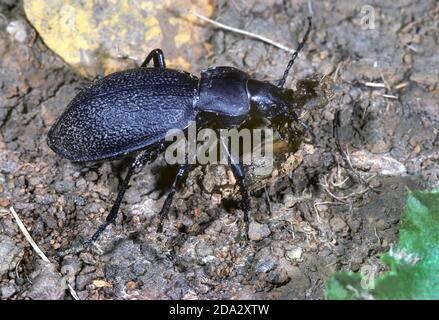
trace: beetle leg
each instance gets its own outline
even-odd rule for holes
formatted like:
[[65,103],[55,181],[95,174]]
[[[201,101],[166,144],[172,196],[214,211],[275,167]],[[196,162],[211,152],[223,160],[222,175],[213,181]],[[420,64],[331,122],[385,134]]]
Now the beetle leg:
[[240,163],[238,164],[230,164],[230,166],[234,175],[238,182],[242,199],[242,205],[244,213],[244,221],[247,225],[249,219],[248,218],[248,212],[250,208],[249,201],[248,191],[245,185],[244,180],[245,182],[245,177],[243,165]]
[[131,164],[127,174],[124,179],[119,189],[119,191],[115,201],[109,213],[106,218],[106,221],[99,226],[97,230],[93,235],[90,240],[86,241],[85,245],[88,245],[92,243],[97,240],[102,233],[108,226],[110,224],[115,222],[117,215],[120,206],[124,195],[129,186],[130,179],[135,172],[142,168],[145,163],[152,161],[156,158],[161,151],[164,145],[160,145],[157,150],[153,151],[149,150],[146,150],[140,153],[136,156]]
[[308,132],[311,137],[310,143],[314,144],[316,140],[316,136],[309,125],[305,122],[299,119],[298,118],[298,123],[304,128],[306,132]]
[[149,63],[153,59],[154,67],[162,69],[166,68],[166,65],[164,55],[161,49],[155,49],[151,51],[145,59],[141,66],[142,67],[146,67]]
[[133,174],[135,169],[134,164],[137,160],[134,160],[128,171],[127,175],[124,179],[119,191],[116,199],[109,213],[106,218],[106,221],[99,226],[97,230],[93,235],[90,240],[87,241],[86,244],[90,244],[97,240],[101,234],[108,226],[110,224],[114,222],[117,216],[118,211],[124,195],[126,190],[128,189],[129,182]]
[[[297,122],[311,137],[312,138],[308,141],[313,144],[314,144],[316,140],[316,137],[312,129],[307,123],[300,119],[299,118],[295,112],[294,111],[290,113],[291,115],[291,121]],[[288,129],[292,135],[297,135],[301,133],[299,132],[292,127],[290,123],[288,126]]]
[[249,219],[248,213],[250,209],[249,198],[248,191],[245,185],[245,173],[243,165],[239,160],[235,159],[228,148],[227,144],[227,140],[225,140],[221,135],[220,140],[223,150],[227,153],[228,161],[230,162],[230,166],[232,170],[233,174],[239,185],[240,191],[242,198],[242,209],[244,213],[245,235],[246,236],[248,235]]
[[158,225],[157,232],[162,232],[163,222],[163,221],[167,216],[169,212],[175,192],[176,192],[177,188],[181,183],[189,168],[189,164],[185,162],[185,164],[180,165],[176,176],[172,185],[171,190],[168,194],[159,215],[159,221]]

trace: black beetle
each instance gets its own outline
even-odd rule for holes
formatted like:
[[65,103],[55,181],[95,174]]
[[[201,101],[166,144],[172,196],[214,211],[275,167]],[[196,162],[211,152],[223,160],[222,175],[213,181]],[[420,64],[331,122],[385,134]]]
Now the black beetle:
[[[294,94],[292,89],[283,89],[288,74],[299,52],[307,41],[311,28],[311,20],[309,16],[307,32],[288,64],[283,76],[276,85],[252,79],[243,71],[230,67],[217,67],[202,71],[200,79],[186,72],[166,68],[164,56],[160,49],[153,50],[139,68],[114,73],[96,81],[79,92],[50,130],[47,141],[50,148],[61,156],[73,161],[94,161],[120,157],[128,154],[137,153],[121,186],[114,204],[104,222],[87,243],[95,241],[108,225],[115,221],[122,199],[133,173],[146,163],[154,160],[164,149],[164,141],[167,131],[171,129],[186,129],[190,121],[196,121],[197,127],[215,126],[221,128],[230,128],[239,126],[252,117],[266,118],[274,123],[287,123],[298,122],[308,131],[307,125],[299,120],[295,111]],[[244,170],[241,162],[231,158],[230,151],[228,155],[231,168],[239,184],[244,214],[244,220],[247,225],[249,205],[248,193],[244,183]],[[160,231],[163,219],[167,215],[176,189],[189,168],[189,164],[181,164],[171,189],[160,212],[159,225]],[[146,67],[152,59],[154,64],[153,68]]]

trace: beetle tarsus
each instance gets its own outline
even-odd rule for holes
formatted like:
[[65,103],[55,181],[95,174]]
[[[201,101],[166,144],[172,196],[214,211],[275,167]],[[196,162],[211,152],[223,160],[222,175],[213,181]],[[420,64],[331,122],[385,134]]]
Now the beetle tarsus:
[[242,237],[243,241],[248,240],[249,224],[249,217],[250,205],[248,193],[247,189],[244,183],[244,179],[242,178],[243,179],[238,178],[239,185],[240,191],[242,198],[242,202],[241,202],[243,213],[244,213],[243,218],[243,228]]
[[[242,236],[243,240],[246,240],[247,238],[248,233],[249,229],[249,217],[250,205],[248,191],[245,185],[244,180],[244,176],[238,175],[234,173],[237,171],[237,168],[232,165],[231,164],[232,170],[238,182],[241,195],[242,199],[241,201],[241,205],[243,212],[243,231]],[[238,172],[244,172],[242,165],[241,163],[240,165],[236,165],[240,167]]]
[[110,223],[107,221],[106,221],[98,227],[98,228],[91,238],[83,243],[84,248],[85,247],[88,247],[92,245],[99,237],[102,233],[108,226]]

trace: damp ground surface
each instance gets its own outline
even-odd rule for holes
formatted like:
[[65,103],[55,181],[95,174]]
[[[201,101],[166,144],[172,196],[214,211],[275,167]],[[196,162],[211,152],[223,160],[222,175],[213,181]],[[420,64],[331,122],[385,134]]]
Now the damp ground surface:
[[[229,168],[222,166],[198,167],[192,170],[183,186],[174,198],[174,204],[162,233],[156,233],[156,218],[177,168],[168,168],[161,158],[135,176],[125,197],[116,225],[109,227],[98,242],[99,248],[61,257],[57,254],[89,238],[104,219],[113,201],[128,164],[126,159],[101,163],[73,163],[54,154],[45,143],[48,130],[80,88],[88,83],[48,50],[26,20],[20,3],[0,1],[0,247],[0,298],[5,299],[73,299],[64,284],[69,283],[81,299],[323,299],[325,282],[334,271],[347,270],[378,274],[385,271],[379,259],[397,240],[399,220],[408,189],[429,189],[439,186],[438,144],[439,90],[437,83],[439,66],[439,6],[436,1],[368,1],[374,10],[374,29],[364,21],[363,1],[313,1],[313,29],[309,42],[297,61],[286,86],[293,88],[298,80],[318,73],[333,82],[333,99],[322,109],[312,110],[304,116],[318,137],[315,145],[301,144],[299,163],[294,170],[275,178],[251,195],[251,219],[248,241],[240,237],[240,222],[243,216],[235,183]],[[306,1],[218,1],[216,17],[221,22],[267,36],[273,40],[295,47],[304,32],[308,6]],[[281,77],[289,57],[288,53],[254,40],[206,26],[213,51],[208,58],[211,65],[230,65],[245,70],[257,79],[274,81]],[[53,263],[49,266],[33,251],[10,214],[9,206],[14,208],[35,241]],[[6,25],[15,20],[22,21],[27,36],[24,43],[6,31]],[[334,126],[338,131],[339,149],[334,136]]]

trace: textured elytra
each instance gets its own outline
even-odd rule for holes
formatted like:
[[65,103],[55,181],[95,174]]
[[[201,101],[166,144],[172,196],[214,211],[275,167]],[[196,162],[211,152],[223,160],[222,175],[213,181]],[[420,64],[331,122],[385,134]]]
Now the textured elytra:
[[145,148],[164,139],[167,131],[171,129],[183,129],[187,127],[189,122],[195,120],[195,113],[193,107],[193,102],[197,94],[198,79],[188,73],[170,69],[146,68],[139,68],[112,74],[96,82],[84,89],[73,99],[64,112],[48,133],[48,144],[55,152],[68,159],[76,161],[92,161],[115,157]]

